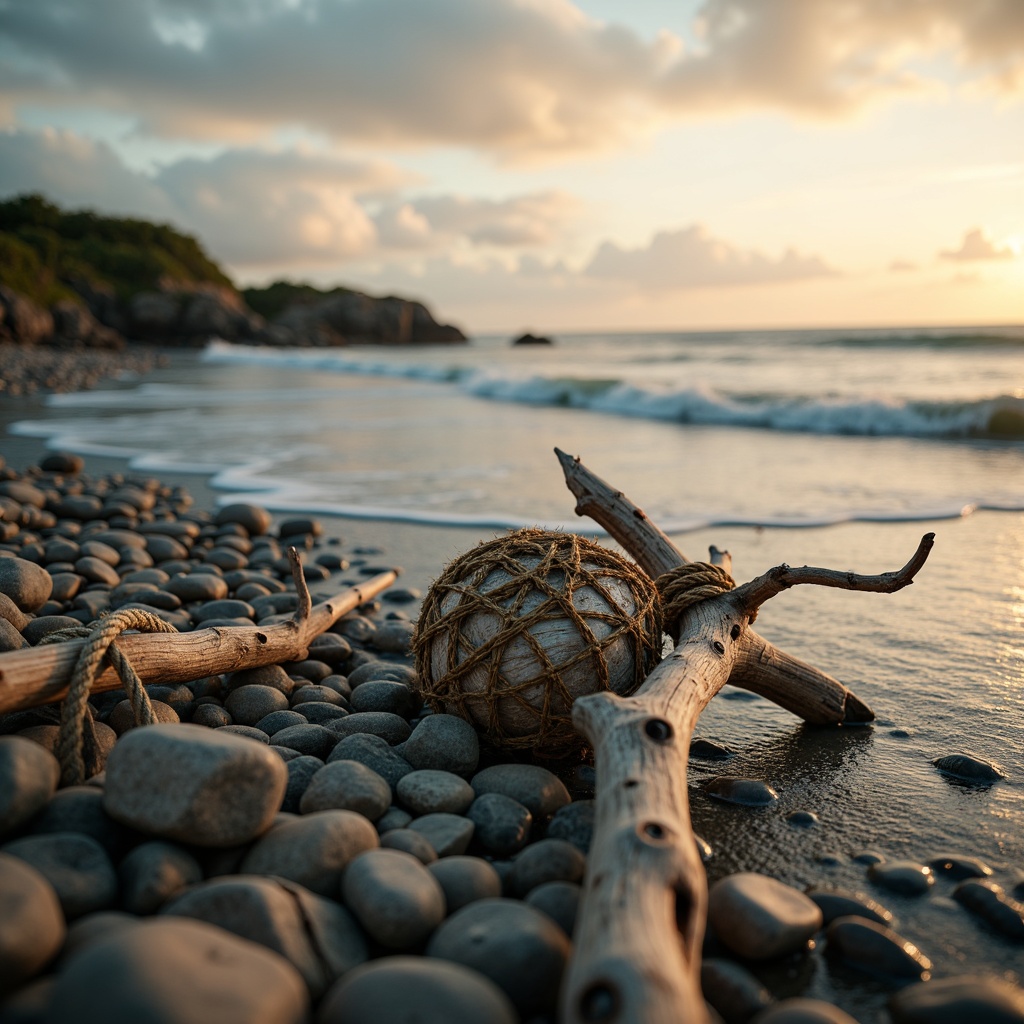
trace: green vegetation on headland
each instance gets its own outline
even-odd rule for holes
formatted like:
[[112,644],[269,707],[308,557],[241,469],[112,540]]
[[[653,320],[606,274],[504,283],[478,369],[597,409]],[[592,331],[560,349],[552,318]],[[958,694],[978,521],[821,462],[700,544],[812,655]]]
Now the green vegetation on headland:
[[306,284],[279,281],[265,288],[238,290],[197,239],[168,225],[132,218],[107,217],[88,210],[64,211],[37,193],[0,201],[0,340],[24,344],[55,342],[82,344],[91,347],[119,347],[127,340],[191,345],[202,344],[212,337],[257,344],[290,345],[402,344],[459,342],[466,338],[458,328],[437,323],[422,303],[393,297],[377,298],[343,287],[325,291]]

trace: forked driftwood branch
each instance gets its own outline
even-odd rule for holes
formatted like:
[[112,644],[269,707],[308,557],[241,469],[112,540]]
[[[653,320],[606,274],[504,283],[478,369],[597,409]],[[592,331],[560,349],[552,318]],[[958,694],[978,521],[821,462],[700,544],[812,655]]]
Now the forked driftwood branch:
[[[294,547],[289,552],[300,605],[291,620],[266,626],[211,627],[184,633],[124,633],[115,641],[144,684],[185,682],[210,675],[304,658],[308,644],[346,614],[390,586],[398,576],[394,570],[375,575],[361,585],[351,587],[313,606]],[[83,639],[45,645],[0,655],[0,714],[56,701],[64,698],[81,649],[88,642]],[[92,693],[120,688],[123,682],[109,665],[93,684]]]
[[[761,604],[791,585],[810,584],[889,594],[910,584],[928,556],[934,535],[927,534],[910,562],[900,571],[871,577],[825,569],[777,567],[752,582],[690,607],[671,628],[678,645],[628,699],[604,692],[578,699],[573,706],[573,724],[594,745],[598,785],[595,833],[589,856],[581,914],[574,936],[574,954],[562,992],[562,1021],[610,1024],[674,1024],[709,1021],[700,986],[700,956],[707,906],[706,878],[691,828],[686,779],[689,744],[696,721],[712,697],[729,681],[757,691],[813,722],[865,721],[872,717],[870,710],[836,681],[773,647],[749,627]],[[577,513],[589,515],[608,530],[650,575],[660,575],[687,560],[635,505],[572,458],[557,450],[569,487],[578,498]]]

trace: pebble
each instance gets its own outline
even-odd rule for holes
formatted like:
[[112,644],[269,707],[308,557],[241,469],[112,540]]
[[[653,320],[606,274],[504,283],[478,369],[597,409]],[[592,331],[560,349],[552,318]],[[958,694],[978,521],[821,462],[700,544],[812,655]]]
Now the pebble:
[[857,916],[863,917],[885,926],[892,925],[894,918],[892,912],[866,895],[859,893],[852,893],[841,890],[823,890],[811,889],[806,893],[818,906],[822,913],[825,927],[838,917]]
[[353,859],[345,871],[342,881],[342,895],[344,902],[374,941],[389,949],[406,950],[420,945],[444,920],[446,911],[444,893],[438,881],[415,857],[402,851],[387,849],[369,850]]
[[361,733],[378,736],[390,745],[403,744],[402,754],[408,759],[404,747],[403,741],[408,739],[412,730],[406,720],[396,715],[385,712],[366,712],[350,715],[330,722],[327,727],[338,736],[342,738]]
[[[293,708],[293,712],[301,716],[306,722],[327,727],[331,722],[347,717],[349,713],[347,709],[337,704],[319,701],[311,701],[297,704]],[[337,741],[337,734],[332,733]]]
[[449,915],[469,904],[481,899],[499,897],[502,893],[502,880],[495,868],[487,861],[478,857],[456,855],[437,860],[427,866],[441,886],[446,900],[447,911]]
[[300,813],[301,799],[314,775],[324,766],[324,761],[317,757],[301,754],[286,761],[288,780],[284,797],[281,806],[281,811],[296,814]]
[[449,813],[430,813],[414,819],[408,827],[424,836],[434,849],[439,858],[465,853],[473,836],[475,826],[469,818]]
[[203,876],[202,867],[193,855],[180,846],[160,841],[149,841],[141,844],[126,855],[117,868],[121,904],[128,913],[144,916],[154,914],[168,901],[186,887],[202,881]]
[[274,734],[273,741],[276,745],[291,748],[302,754],[325,760],[338,742],[338,737],[323,726],[305,722],[300,725],[287,726]]
[[786,821],[795,826],[800,827],[810,827],[820,823],[820,818],[813,812],[805,810],[796,810],[786,815]]
[[249,684],[233,689],[226,697],[224,707],[231,715],[234,722],[243,725],[255,727],[260,720],[275,712],[287,710],[289,705],[288,698],[277,688],[270,686]]
[[734,756],[735,751],[726,745],[702,738],[695,738],[690,742],[689,756],[704,760],[724,760]]
[[47,805],[30,823],[30,833],[35,834],[48,834],[70,832],[87,835],[97,841],[105,850],[113,862],[119,862],[128,850],[141,839],[138,833],[111,818],[104,809],[104,797],[102,789],[86,785],[66,787],[57,791]]
[[405,684],[388,680],[374,679],[362,683],[352,692],[351,709],[356,712],[385,711],[407,718],[411,717],[419,712],[422,702],[418,695]]
[[414,856],[424,865],[430,865],[438,860],[438,856],[428,839],[419,832],[406,827],[379,831],[381,848],[401,850]]
[[267,830],[280,806],[287,784],[287,772],[281,759],[265,746],[225,733],[236,726],[212,730],[189,724],[157,725],[131,731],[120,738],[107,761],[104,807],[111,817],[144,833],[206,847],[230,847],[252,840]]
[[548,838],[564,839],[572,843],[585,854],[589,852],[593,836],[596,808],[595,801],[588,799],[574,801],[557,810],[548,824],[546,834]]
[[1004,770],[997,764],[969,754],[960,753],[945,756],[932,761],[933,765],[943,774],[964,781],[981,785],[988,785],[1008,777]]
[[424,769],[411,772],[400,779],[395,790],[400,802],[415,815],[443,812],[460,815],[467,811],[474,800],[474,792],[469,783],[454,773],[431,769]]
[[222,507],[217,513],[214,519],[214,525],[221,526],[227,524],[237,524],[243,527],[249,536],[259,536],[268,532],[272,522],[270,514],[262,507],[247,503],[233,503]]
[[108,1024],[112,1021],[150,1021],[162,1024],[302,1024],[307,1018],[309,1000],[305,984],[297,971],[280,955],[204,922],[172,917],[157,917],[100,938],[72,956],[57,976],[47,1019],[85,1024]]
[[531,812],[521,803],[501,793],[491,792],[478,796],[466,811],[466,815],[474,824],[476,837],[481,846],[489,853],[500,858],[510,856],[522,849],[527,843],[533,818]]
[[981,918],[993,928],[1007,938],[1017,942],[1024,942],[1024,905],[1009,897],[1001,887],[990,881],[969,880],[960,883],[953,891],[953,898],[971,912]]
[[934,883],[934,875],[929,867],[910,861],[893,861],[870,865],[867,873],[870,880],[893,892],[904,895],[921,895],[927,892]]
[[290,695],[295,689],[293,682],[281,666],[276,664],[249,669],[240,670],[231,674],[227,682],[227,688],[229,692],[246,685],[270,686],[279,690],[286,695]]
[[18,735],[0,735],[0,838],[9,835],[30,819],[46,805],[55,792],[60,778],[60,766],[55,756],[42,746]]
[[996,978],[965,975],[909,985],[893,995],[889,1002],[889,1010],[894,1024],[966,1024],[1024,1024],[1024,991]]
[[479,760],[479,740],[475,729],[467,722],[455,716],[443,714],[432,714],[421,721],[402,745],[401,754],[414,768],[449,771],[459,775],[469,776],[476,770]]
[[358,812],[372,822],[381,816],[391,804],[391,790],[388,782],[371,769],[354,760],[337,760],[325,765],[313,776],[300,801],[300,811],[304,814],[332,809],[340,809]]
[[885,926],[860,917],[842,917],[832,921],[826,930],[826,951],[849,966],[871,974],[900,979],[929,980],[932,963],[916,946]]
[[582,885],[566,881],[549,881],[533,887],[523,901],[546,914],[571,938],[574,932],[582,895]]
[[[52,591],[52,579],[45,568],[23,558],[0,558],[0,592],[8,597],[21,612],[29,613],[38,610],[49,598]],[[16,627],[19,623],[13,622]]]
[[219,601],[227,598],[229,591],[228,584],[223,578],[211,573],[191,573],[172,576],[163,586],[164,590],[186,603]]
[[773,1003],[773,997],[757,977],[737,962],[718,957],[709,957],[702,961],[700,971],[701,988],[705,999],[721,1016],[727,1022],[746,1022]]
[[854,1018],[836,1006],[822,1000],[806,998],[790,998],[781,1001],[761,1012],[751,1020],[751,1024],[859,1024]]
[[338,760],[345,759],[357,761],[369,767],[388,782],[394,793],[400,779],[415,769],[402,757],[381,737],[369,734],[356,734],[341,739],[334,748],[327,760],[328,764]]
[[403,808],[392,805],[375,823],[379,835],[383,835],[388,831],[398,829],[403,829],[412,821],[412,815]]
[[58,953],[65,939],[66,927],[59,900],[52,886],[38,870],[21,859],[0,851],[0,1000],[38,975]]
[[884,855],[875,851],[867,850],[853,855],[851,859],[855,862],[866,865],[875,865],[884,863],[886,859]]
[[269,736],[254,726],[249,726],[232,723],[228,725],[223,726],[218,730],[221,735],[232,735],[263,744],[269,744],[270,740]]
[[487,898],[469,903],[448,917],[433,934],[425,949],[428,956],[458,963],[481,972],[505,992],[524,1020],[536,1015],[554,1013],[563,973],[568,963],[571,945],[563,930],[545,914],[522,902],[503,898]]
[[766,807],[778,801],[778,794],[772,787],[760,780],[731,776],[720,776],[708,782],[704,791],[714,799],[726,803],[750,807]]
[[377,627],[372,637],[372,643],[375,649],[383,653],[406,655],[410,653],[415,627],[413,623],[401,620],[390,620]]
[[293,881],[318,894],[330,898],[337,898],[340,890],[340,878],[345,867],[356,855],[379,846],[377,833],[373,826],[363,815],[348,810],[328,810],[298,817],[276,825],[247,851],[239,867],[240,871],[247,874],[274,875]]
[[69,921],[94,911],[113,907],[118,895],[118,879],[110,859],[103,847],[91,836],[70,832],[57,832],[49,834],[25,836],[8,842],[1,848],[2,852],[21,859],[41,874],[54,889],[65,917]]
[[522,898],[539,885],[552,881],[577,882],[583,877],[587,860],[577,847],[565,840],[554,838],[545,838],[530,845],[517,855],[507,881],[507,888],[513,896]]
[[545,768],[535,765],[513,763],[493,765],[478,772],[471,778],[471,784],[478,797],[488,793],[499,793],[516,801],[527,808],[535,820],[545,820],[572,801],[566,786],[554,773]]
[[[119,736],[138,726],[134,708],[130,700],[126,699],[119,702],[112,710],[106,724]],[[151,700],[150,705],[157,722],[168,724],[180,721],[178,714],[168,705],[158,700]]]
[[255,723],[255,726],[272,738],[277,732],[290,726],[307,724],[307,719],[299,713],[289,710],[279,710],[270,713]]
[[353,690],[367,682],[377,680],[398,682],[408,686],[414,688],[418,678],[414,670],[407,666],[396,662],[389,662],[373,659],[353,669],[347,676],[349,683]]
[[[307,683],[297,687],[291,696],[290,703],[293,708],[308,703],[325,703],[343,707],[346,707],[346,700],[340,693],[331,687],[311,683]],[[296,675],[295,678],[303,678]]]
[[349,911],[335,901],[325,899],[292,882],[281,879],[241,875],[211,880],[193,887],[165,907],[163,914],[204,921],[273,951],[288,960],[302,976],[313,999],[318,999],[336,979],[369,959],[369,953],[364,935]]
[[431,961],[422,957],[389,955],[357,968],[344,976],[329,992],[318,1008],[317,1024],[380,1024],[384,1022],[415,1021],[419,1024],[517,1024],[520,1018],[510,1000],[493,982],[476,971],[456,963]]
[[190,721],[194,724],[210,728],[219,728],[233,723],[230,715],[222,706],[211,704],[203,704],[196,707],[193,712]]
[[929,866],[935,871],[952,880],[959,881],[971,878],[984,878],[992,875],[992,870],[987,864],[976,858],[952,854],[943,854],[929,859]]

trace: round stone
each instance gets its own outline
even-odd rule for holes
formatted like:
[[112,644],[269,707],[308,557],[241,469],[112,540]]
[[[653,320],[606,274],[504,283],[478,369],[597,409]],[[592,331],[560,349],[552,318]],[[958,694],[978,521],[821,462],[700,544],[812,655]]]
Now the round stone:
[[523,1019],[554,1012],[563,973],[568,961],[571,945],[563,930],[541,912],[523,902],[501,898],[489,898],[472,902],[454,913],[437,928],[426,947],[427,956],[462,964],[485,975],[507,994]]
[[[385,712],[365,712],[346,716],[328,723],[327,727],[340,738],[362,733],[378,736],[391,745],[401,744],[410,737],[411,728],[406,720],[396,715]],[[405,752],[403,743],[403,756]]]
[[995,763],[969,754],[959,753],[938,758],[932,762],[941,773],[959,780],[980,785],[989,785],[1007,777],[1005,771]]
[[577,882],[582,879],[586,866],[586,859],[577,847],[565,840],[552,838],[546,838],[528,846],[516,857],[507,881],[508,889],[512,895],[523,898],[536,887],[548,882]]
[[512,798],[501,793],[493,792],[482,794],[475,799],[465,814],[474,823],[477,840],[487,852],[498,857],[509,857],[523,848],[528,840],[533,817],[525,806]]
[[917,947],[887,927],[861,917],[845,917],[834,920],[826,930],[826,951],[848,965],[871,974],[901,979],[927,980],[930,976],[931,962]]
[[586,799],[575,801],[559,809],[550,820],[546,832],[547,837],[564,839],[572,843],[585,854],[589,851],[593,835],[596,807],[593,800]]
[[838,917],[855,916],[863,917],[885,926],[892,925],[894,918],[892,912],[872,899],[860,893],[851,893],[841,890],[817,890],[811,889],[806,895],[816,903],[822,912],[825,927]]
[[318,1008],[317,1024],[379,1024],[390,1021],[415,1021],[420,1024],[518,1024],[519,1017],[507,996],[492,982],[478,972],[458,964],[410,956],[389,956],[359,967],[345,975],[329,992]]
[[822,914],[816,904],[803,893],[768,876],[743,871],[716,881],[709,890],[708,921],[724,944],[743,957],[752,960],[766,960],[780,957],[804,949],[808,941],[822,926]]
[[160,916],[100,938],[72,956],[57,977],[47,1019],[88,1024],[107,1024],[111,1021],[150,1021],[162,1024],[304,1024],[308,1014],[308,993],[301,976],[282,956],[205,922]]
[[52,579],[46,569],[28,560],[16,557],[0,558],[0,594],[6,595],[21,612],[33,612],[39,609],[50,597],[52,590]]
[[462,815],[474,801],[474,792],[469,783],[454,773],[431,769],[420,769],[406,775],[398,782],[397,795],[402,804],[415,815],[443,812]]
[[412,815],[408,813],[405,809],[392,805],[375,823],[378,833],[383,836],[387,831],[401,829],[405,829],[412,820]]
[[869,867],[867,873],[870,880],[893,892],[905,895],[923,895],[934,883],[934,875],[930,868],[924,865],[909,861],[894,861],[874,864]]
[[[324,766],[324,762],[317,757],[306,755],[298,755],[286,761],[288,776],[288,781],[281,807],[282,811],[296,814],[300,813],[301,799],[314,775]],[[274,748],[280,750],[290,748]]]
[[338,742],[327,759],[328,763],[340,760],[354,760],[367,766],[387,781],[394,792],[400,779],[413,771],[412,766],[382,738],[375,735],[358,733],[343,738]]
[[1024,991],[995,978],[979,976],[958,976],[909,985],[898,992],[890,999],[889,1010],[895,1024],[962,1024],[969,1021],[978,1024],[1022,1024],[1024,1020]]
[[324,766],[313,776],[300,801],[300,811],[304,814],[331,809],[341,809],[355,811],[374,821],[386,811],[391,803],[391,790],[386,780],[359,762],[348,760],[338,760]]
[[138,833],[111,818],[104,809],[104,791],[90,784],[79,786],[69,786],[58,790],[46,806],[30,823],[30,832],[37,835],[70,832],[89,836],[100,844],[114,863],[119,862],[130,848],[141,839]]
[[60,778],[60,767],[55,755],[39,744],[18,735],[0,735],[0,838],[9,835],[30,819],[46,805],[55,792]]
[[409,828],[423,835],[429,842],[439,857],[445,857],[465,853],[474,834],[474,826],[472,821],[465,817],[447,813],[439,812],[421,816],[410,822]]
[[467,722],[455,716],[443,714],[433,714],[423,718],[403,745],[401,754],[414,768],[443,770],[466,776],[475,771],[479,760],[479,740],[475,729]]
[[549,881],[532,888],[525,898],[525,902],[546,914],[571,938],[573,934],[582,896],[582,887],[576,883],[564,881]]
[[373,711],[385,711],[407,718],[419,712],[422,703],[418,695],[407,686],[402,683],[385,680],[370,680],[359,685],[352,693],[351,704],[352,710],[356,712]]
[[342,882],[342,899],[373,939],[389,949],[404,950],[417,946],[425,940],[444,919],[446,911],[443,890],[434,876],[412,855],[398,850],[380,849],[366,852],[355,858],[346,869]]
[[971,857],[952,854],[942,854],[929,859],[929,867],[948,878],[957,881],[973,878],[984,878],[992,875],[992,869],[979,859]]
[[731,776],[720,776],[710,781],[705,788],[705,792],[714,799],[726,803],[750,807],[767,807],[778,800],[778,794],[772,787],[760,780]]
[[791,998],[780,1001],[752,1019],[751,1024],[857,1024],[856,1020],[840,1008],[823,1000],[804,998]]
[[547,819],[572,800],[567,789],[554,773],[540,766],[525,764],[499,764],[483,769],[472,777],[471,784],[478,797],[488,793],[499,793],[516,801],[527,808],[535,820]]
[[1008,896],[1001,887],[990,881],[969,880],[959,884],[953,891],[953,898],[1002,934],[1018,942],[1024,942],[1024,906]]
[[489,862],[477,857],[455,855],[434,861],[428,865],[428,870],[437,879],[443,890],[449,915],[472,902],[482,899],[500,897],[502,892],[502,881],[496,870]]
[[[110,713],[107,723],[118,736],[138,727],[136,719],[134,706],[130,700],[126,699],[117,704]],[[178,714],[170,706],[159,700],[151,700],[150,705],[157,723],[173,724],[180,720]]]
[[429,865],[438,860],[438,856],[430,842],[420,833],[405,827],[400,827],[382,831],[378,828],[382,848],[401,850],[414,856],[424,865]]
[[117,869],[122,905],[129,913],[145,916],[153,914],[185,888],[201,881],[203,877],[202,867],[193,855],[181,847],[161,841],[152,841],[141,844],[126,855]]
[[53,887],[39,871],[19,858],[0,851],[0,1001],[41,972],[60,950],[65,938],[65,922],[59,901]]
[[721,1016],[725,1021],[747,1021],[772,1004],[774,998],[755,975],[739,964],[723,958],[707,958],[702,961],[700,972],[701,989],[705,999]]
[[269,530],[272,520],[271,516],[264,508],[248,503],[233,503],[224,506],[219,510],[214,520],[215,525],[237,524],[243,527],[249,536],[259,536],[265,534]]
[[255,727],[259,721],[273,713],[288,710],[289,700],[280,690],[271,686],[257,685],[245,685],[232,690],[225,699],[224,707],[231,715],[234,723]]
[[301,754],[325,760],[338,742],[338,736],[322,726],[304,722],[300,725],[293,725],[279,730],[273,736],[274,745],[292,748]]
[[162,588],[185,603],[209,602],[222,600],[228,598],[229,586],[223,578],[212,573],[191,573],[172,576]]
[[285,765],[267,746],[225,733],[231,726],[211,731],[188,723],[135,729],[121,737],[107,761],[104,807],[112,818],[151,835],[206,847],[229,847],[250,841],[268,829],[284,797],[287,780]]

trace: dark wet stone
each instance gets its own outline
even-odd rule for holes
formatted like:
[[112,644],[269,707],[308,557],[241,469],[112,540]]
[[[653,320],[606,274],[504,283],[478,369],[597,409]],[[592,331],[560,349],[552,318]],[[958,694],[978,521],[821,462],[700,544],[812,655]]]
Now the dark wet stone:
[[0,851],[0,1001],[39,974],[56,955],[62,946],[66,930],[64,918],[58,898],[52,886],[37,869],[18,858]]
[[288,781],[281,807],[282,811],[293,813],[300,813],[301,799],[314,775],[324,766],[324,762],[315,756],[299,755],[286,762]]
[[563,972],[567,964],[571,945],[564,932],[545,914],[522,902],[500,898],[474,901],[449,916],[433,934],[425,950],[428,956],[463,964],[485,975],[501,988],[512,1001],[524,1020],[536,1014],[554,1013]]
[[581,884],[565,881],[549,881],[532,888],[523,901],[543,912],[562,928],[568,937],[572,938],[582,895]]
[[751,1024],[859,1024],[856,1020],[837,1006],[822,1000],[798,997],[783,1000],[763,1011],[751,1019]]
[[102,583],[112,587],[120,583],[120,578],[115,569],[101,559],[93,557],[84,557],[77,560],[74,564],[74,571],[88,581],[96,583]]
[[351,701],[352,710],[357,712],[372,711],[385,711],[407,718],[411,717],[419,712],[422,702],[418,694],[402,683],[377,679],[364,682],[353,691]]
[[[565,786],[555,774],[540,766],[525,764],[499,764],[484,769],[473,776],[471,784],[478,797],[488,793],[500,793],[518,802],[527,808],[536,820],[542,820],[552,816],[561,808],[570,803],[570,796]],[[424,719],[424,725],[432,719]]]
[[529,845],[516,857],[507,882],[507,887],[511,895],[523,898],[534,888],[544,883],[553,881],[576,882],[582,879],[586,864],[585,857],[576,846],[563,839],[547,838]]
[[720,776],[710,781],[705,788],[705,792],[713,798],[722,802],[749,807],[766,807],[778,801],[778,795],[772,787],[760,780],[731,776]]
[[348,717],[349,711],[342,705],[318,701],[310,701],[294,705],[292,710],[310,723],[327,727],[330,723],[339,719]]
[[971,878],[984,878],[992,875],[992,869],[982,861],[976,858],[951,854],[942,854],[929,859],[929,866],[937,873],[953,880],[959,881]]
[[222,727],[217,731],[223,734],[234,735],[260,743],[265,744],[269,744],[270,738],[263,732],[255,727],[233,723]]
[[473,836],[475,826],[469,818],[453,814],[439,812],[424,815],[414,819],[408,827],[424,836],[430,843],[440,858],[465,853]]
[[438,861],[438,856],[434,848],[426,837],[420,833],[406,827],[389,829],[385,831],[378,829],[381,838],[380,842],[382,848],[399,850],[411,854],[425,865]]
[[389,949],[404,950],[419,946],[445,918],[445,903],[443,891],[438,881],[414,856],[399,850],[377,849],[361,854],[349,864],[342,881],[342,895],[345,903],[373,939]]
[[89,785],[63,787],[58,790],[42,810],[29,823],[29,832],[37,835],[72,832],[89,836],[100,844],[114,863],[119,862],[129,848],[141,838],[138,833],[111,818],[105,811],[103,790]]
[[478,972],[455,963],[433,961],[422,957],[406,956],[388,956],[359,967],[345,975],[329,992],[318,1008],[316,1024],[383,1024],[390,1021],[415,1021],[420,1024],[518,1024],[519,1018],[507,996],[492,982]]
[[297,676],[307,679],[311,685],[319,685],[325,678],[331,674],[331,666],[324,662],[311,658],[296,662],[287,662],[284,666],[291,676]]
[[327,759],[328,763],[338,760],[354,760],[369,767],[388,782],[394,794],[400,779],[415,769],[381,737],[370,734],[357,733],[343,738],[338,742]]
[[905,895],[923,895],[934,883],[934,874],[927,866],[909,861],[893,861],[874,864],[869,867],[867,873],[870,880],[893,892]]
[[21,612],[33,612],[40,608],[49,598],[52,591],[52,579],[44,567],[22,558],[0,558],[0,594],[6,595]]
[[1009,897],[1001,887],[990,881],[969,880],[960,883],[953,891],[953,898],[971,912],[981,918],[994,929],[1013,941],[1024,942],[1024,905]]
[[116,901],[118,889],[117,876],[108,854],[97,841],[86,835],[69,832],[26,836],[9,842],[2,848],[2,852],[18,857],[36,869],[50,884],[56,893],[66,919],[70,920],[91,912],[112,907]]
[[702,738],[696,738],[691,741],[689,749],[689,756],[704,760],[724,760],[734,756],[734,751],[726,745]]
[[479,760],[479,740],[475,729],[467,722],[455,716],[442,714],[433,714],[421,720],[402,747],[402,755],[414,768],[443,770],[466,776],[475,771]]
[[260,720],[275,712],[288,710],[288,698],[276,687],[261,685],[245,685],[232,690],[225,699],[224,706],[236,723],[255,727]]
[[391,789],[386,780],[365,765],[353,760],[336,760],[326,765],[314,775],[300,801],[300,810],[304,814],[331,809],[355,810],[373,822],[386,811],[391,803]]
[[278,731],[294,725],[304,725],[308,722],[302,715],[287,709],[272,712],[256,723],[255,726],[272,738]]
[[476,839],[486,851],[498,857],[507,857],[521,850],[528,841],[532,819],[530,811],[517,801],[500,793],[485,793],[475,799],[465,814],[474,822]]
[[163,586],[164,590],[186,603],[218,601],[227,598],[229,591],[228,585],[223,578],[211,573],[190,573],[173,576]]
[[991,784],[1007,777],[1002,768],[994,763],[972,755],[960,753],[946,756],[933,760],[935,767],[942,773],[960,780],[981,785]]
[[709,891],[708,920],[716,935],[733,951],[748,959],[755,960],[773,959],[805,949],[808,941],[822,926],[822,914],[817,905],[802,892],[765,875],[743,872],[720,879],[712,885]]
[[306,684],[297,687],[291,697],[290,703],[293,708],[305,703],[326,703],[339,706],[345,706],[345,700],[340,693],[331,687],[315,684]]
[[825,927],[838,917],[860,916],[885,926],[890,926],[894,919],[892,912],[866,895],[859,893],[852,893],[841,890],[825,890],[811,889],[806,893],[818,906],[822,913]]
[[796,810],[786,815],[786,821],[795,826],[800,827],[810,827],[821,823],[818,815],[813,812],[805,810]]
[[232,724],[232,719],[230,715],[222,706],[211,704],[204,704],[196,707],[193,712],[190,721],[194,724],[210,728],[218,728]]
[[437,860],[429,865],[428,869],[441,885],[445,896],[448,915],[479,899],[500,897],[502,892],[502,881],[494,867],[482,858],[457,855]]
[[291,694],[295,688],[294,683],[280,665],[275,664],[234,672],[228,677],[226,689],[230,692],[243,686],[249,685],[270,686],[282,692],[287,696]]
[[55,756],[43,747],[20,735],[0,735],[0,838],[11,834],[45,807],[55,792],[60,778],[60,766]]
[[338,737],[327,729],[319,725],[303,722],[303,724],[291,726],[280,730],[274,734],[273,742],[277,745],[293,748],[302,754],[325,760],[338,741]]
[[412,771],[400,780],[397,787],[397,795],[400,802],[416,815],[444,812],[460,815],[467,811],[474,798],[474,790],[463,778],[450,772],[428,769]]
[[851,859],[856,863],[867,865],[876,865],[884,863],[886,860],[885,856],[875,851],[866,850],[868,851],[862,851],[854,855]]
[[841,917],[833,921],[826,930],[826,951],[851,967],[879,976],[902,979],[928,980],[932,966],[930,960],[914,945],[887,927],[861,917]]
[[388,830],[405,829],[412,820],[412,815],[408,813],[405,809],[393,805],[374,823],[379,835],[384,835]]
[[117,870],[120,887],[121,904],[128,913],[140,915],[153,915],[167,902],[188,886],[198,883],[203,879],[202,867],[191,853],[177,845],[159,841],[151,841],[139,845],[123,859]]
[[82,625],[76,620],[64,615],[48,615],[38,617],[29,622],[21,632],[30,645],[35,646],[47,635],[66,629]]
[[284,795],[288,773],[280,759],[265,745],[227,734],[235,725],[213,730],[191,725],[154,725],[124,734],[108,758],[104,805],[109,816],[151,835],[202,846],[229,847],[254,839],[269,827]]
[[348,681],[353,690],[369,681],[382,680],[402,683],[413,688],[417,679],[415,671],[406,665],[394,662],[383,661],[372,658],[370,660],[353,668],[348,674]]
[[559,809],[549,821],[546,833],[548,838],[564,839],[572,843],[585,854],[589,851],[593,835],[596,807],[594,800],[577,800]]
[[400,752],[405,756],[404,741],[408,739],[412,730],[406,720],[398,716],[385,712],[365,712],[351,715],[330,722],[325,726],[341,738],[359,734],[377,735],[391,745],[403,744],[403,748]]
[[909,985],[893,995],[889,1002],[889,1010],[894,1024],[995,1024],[1024,1024],[1024,991],[995,978],[989,977],[965,975]]
[[411,622],[403,620],[389,620],[380,625],[372,637],[373,648],[381,652],[402,655],[410,654],[413,636],[415,632],[415,625]]
[[227,524],[237,524],[243,527],[249,536],[257,536],[267,533],[270,527],[272,519],[269,513],[261,507],[247,503],[232,503],[221,508],[215,516],[214,525],[221,526]]
[[347,659],[351,653],[351,645],[342,637],[330,632],[323,634],[312,641],[308,649],[309,656],[325,663],[334,668],[341,666]]
[[702,960],[700,974],[701,987],[705,999],[721,1016],[727,1024],[744,1024],[757,1014],[772,1004],[773,998],[757,977],[739,964],[723,958],[711,957]]
[[282,956],[204,922],[172,917],[157,917],[98,939],[69,959],[57,978],[47,1019],[54,1021],[74,1021],[78,1024],[107,1024],[114,1021],[156,1022],[160,1024],[302,1024],[308,1013],[308,993],[301,976]]

